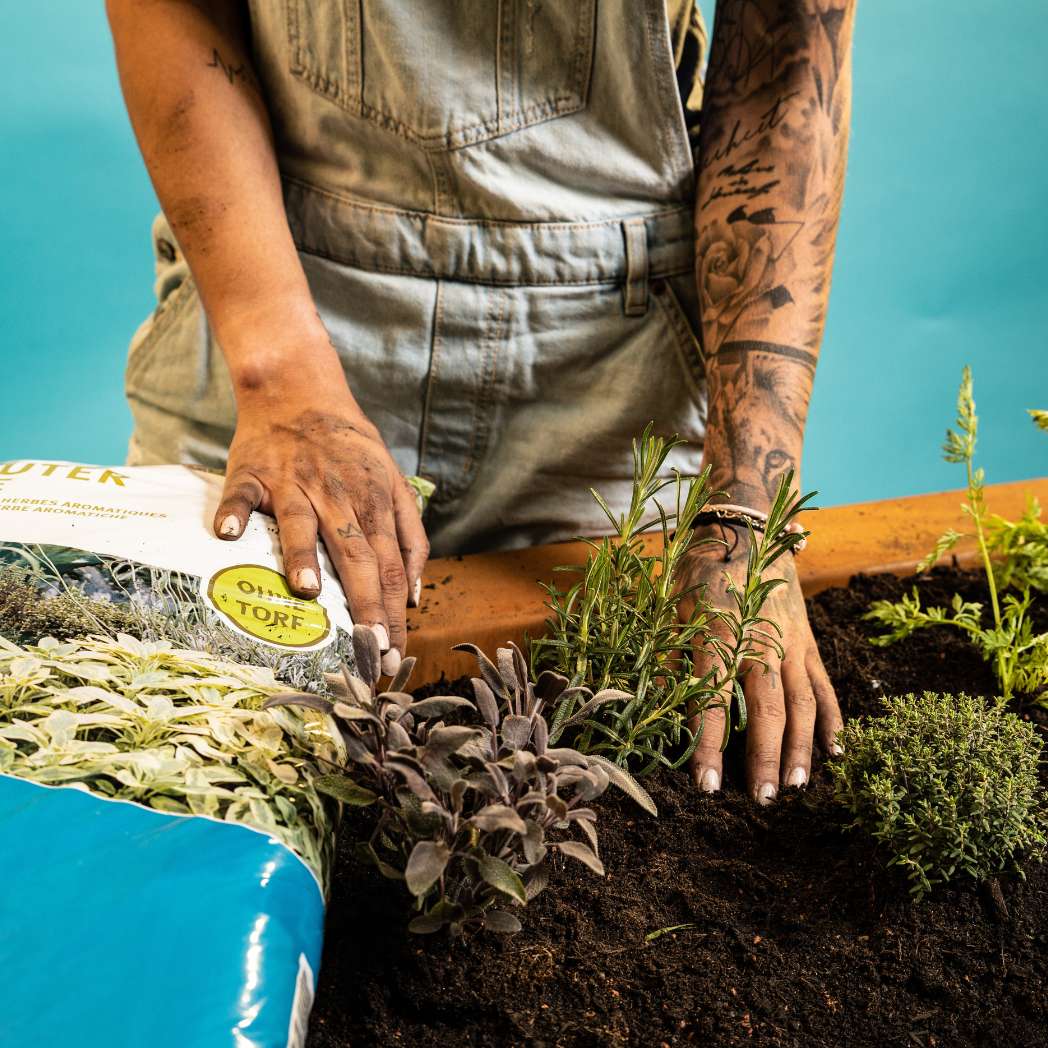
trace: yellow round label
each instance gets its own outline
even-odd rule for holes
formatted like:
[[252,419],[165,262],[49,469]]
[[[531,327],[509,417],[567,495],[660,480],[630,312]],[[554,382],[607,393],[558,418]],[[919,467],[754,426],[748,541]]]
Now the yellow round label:
[[245,564],[227,567],[216,573],[209,582],[207,594],[214,606],[238,629],[253,637],[278,646],[298,648],[314,646],[324,640],[330,632],[330,622],[326,609],[316,600],[304,600],[292,594],[283,575],[273,569],[258,565]]

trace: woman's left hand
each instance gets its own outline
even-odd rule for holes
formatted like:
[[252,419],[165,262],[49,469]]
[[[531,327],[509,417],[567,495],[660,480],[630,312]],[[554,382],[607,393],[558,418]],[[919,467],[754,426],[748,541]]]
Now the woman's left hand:
[[[797,575],[794,555],[784,554],[763,577],[785,580],[772,591],[761,613],[780,629],[781,656],[771,645],[762,646],[762,661],[745,660],[740,670],[747,711],[746,746],[747,787],[758,804],[771,804],[781,786],[803,786],[810,777],[813,742],[816,738],[825,754],[840,753],[836,738],[843,725],[838,702],[814,640]],[[691,550],[682,574],[681,587],[705,586],[706,600],[715,607],[730,611],[735,607],[728,593],[727,576],[741,589],[745,581],[749,535],[724,527],[728,545],[719,542]],[[701,729],[701,739],[690,763],[694,783],[708,793],[720,789],[723,773],[721,748],[727,706],[724,702],[692,720],[692,731]],[[701,646],[696,649],[694,674],[700,676],[712,667],[723,670]],[[696,607],[691,595],[681,602],[680,615],[686,622]],[[721,539],[721,527],[710,528],[710,537]],[[730,547],[730,560],[724,557]]]

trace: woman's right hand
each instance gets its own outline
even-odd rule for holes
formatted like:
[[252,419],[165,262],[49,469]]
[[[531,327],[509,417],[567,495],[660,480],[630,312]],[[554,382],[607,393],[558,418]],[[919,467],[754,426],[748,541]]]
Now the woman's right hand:
[[422,571],[430,550],[414,493],[395,464],[376,427],[365,417],[350,391],[330,345],[299,351],[293,364],[253,368],[251,375],[236,378],[238,419],[229,454],[224,492],[214,520],[215,535],[230,541],[240,537],[253,510],[260,509],[276,518],[286,574],[291,591],[304,599],[313,599],[321,592],[317,542],[321,537],[340,578],[354,622],[371,626],[380,644],[383,673],[395,674],[406,646],[406,604],[419,602]]
[[354,399],[317,312],[288,223],[266,101],[253,70],[250,25],[244,5],[107,0],[122,85],[142,153],[166,215],[201,295],[212,333],[224,353],[237,399],[238,419],[229,457],[224,495],[213,526],[221,538],[236,540],[256,507],[276,516],[291,591],[309,599],[319,594],[318,535],[322,537],[342,583],[354,621],[372,626],[379,640],[385,672],[394,673],[406,645],[406,600],[416,596],[428,546],[415,500],[377,432]]

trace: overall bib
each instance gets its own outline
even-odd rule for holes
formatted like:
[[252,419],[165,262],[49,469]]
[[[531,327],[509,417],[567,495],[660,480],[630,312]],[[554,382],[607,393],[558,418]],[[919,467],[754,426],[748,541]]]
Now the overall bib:
[[[359,404],[380,431],[403,473],[425,475],[437,485],[425,520],[434,554],[506,548],[607,532],[608,522],[588,491],[594,486],[617,513],[629,503],[633,440],[652,419],[657,432],[690,440],[669,462],[687,473],[696,471],[706,414],[694,274],[694,164],[677,83],[666,0],[254,0],[250,5],[255,62],[273,124],[287,214],[313,296]],[[125,384],[136,424],[128,458],[133,465],[179,461],[222,469],[236,420],[229,376],[181,254],[162,215],[154,226],[159,307],[132,340]]]

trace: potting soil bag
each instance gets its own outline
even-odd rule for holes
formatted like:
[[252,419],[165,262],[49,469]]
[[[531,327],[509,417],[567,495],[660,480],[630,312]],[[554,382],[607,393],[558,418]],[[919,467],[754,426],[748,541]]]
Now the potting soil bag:
[[4,1048],[265,1048],[303,1045],[320,957],[324,893],[333,841],[333,808],[311,786],[311,778],[341,758],[337,737],[322,714],[285,707],[263,710],[265,699],[290,688],[316,690],[349,652],[351,622],[329,563],[322,558],[322,594],[316,602],[294,598],[283,577],[275,522],[256,513],[238,542],[219,541],[210,530],[223,478],[180,466],[107,468],[66,463],[19,461],[0,465],[0,966],[0,1045]]

